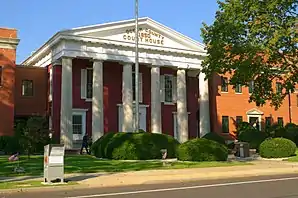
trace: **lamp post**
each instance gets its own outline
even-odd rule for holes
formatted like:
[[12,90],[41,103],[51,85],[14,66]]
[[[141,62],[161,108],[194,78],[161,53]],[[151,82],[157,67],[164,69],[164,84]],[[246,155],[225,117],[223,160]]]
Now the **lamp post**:
[[138,38],[139,40],[138,34],[139,30],[138,25],[138,0],[135,0],[135,130],[136,132],[139,131],[139,65],[138,60],[139,62],[138,53]]

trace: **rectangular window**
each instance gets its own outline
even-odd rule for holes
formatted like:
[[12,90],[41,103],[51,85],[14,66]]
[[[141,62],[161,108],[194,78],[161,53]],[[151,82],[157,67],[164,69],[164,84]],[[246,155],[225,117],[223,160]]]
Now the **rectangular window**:
[[167,75],[165,75],[164,77],[164,81],[165,89],[164,87],[165,95],[165,102],[167,102],[172,103],[173,101],[173,76]]
[[93,91],[93,69],[87,68],[87,76],[86,80],[87,78],[86,89],[86,98],[88,99],[92,99]]
[[229,117],[227,116],[222,116],[222,132],[225,133],[229,133]]
[[276,93],[282,93],[282,84],[279,82],[277,82],[276,85]]
[[224,92],[228,92],[228,79],[225,77],[221,77],[221,91]]
[[3,84],[3,68],[4,67],[0,66],[0,86],[4,85]]
[[22,80],[22,96],[33,96],[33,81],[31,80]]
[[252,93],[254,89],[254,81],[250,81],[249,84],[249,93]]
[[242,88],[241,84],[237,84],[235,88],[235,92],[238,93],[242,93]]
[[83,121],[82,117],[84,116],[78,114],[74,114],[76,115],[73,115],[73,134],[75,134],[79,135],[83,134]]
[[272,126],[271,125],[272,118],[270,117],[266,117],[265,119],[265,123],[266,127]]
[[243,120],[243,117],[241,116],[236,116],[236,125],[238,128],[239,124],[241,124]]
[[283,117],[278,117],[278,125],[283,126]]

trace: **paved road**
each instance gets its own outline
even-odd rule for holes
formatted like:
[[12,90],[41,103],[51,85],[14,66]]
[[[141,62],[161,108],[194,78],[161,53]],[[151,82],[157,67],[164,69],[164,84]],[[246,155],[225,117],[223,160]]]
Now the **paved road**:
[[196,181],[184,183],[149,185],[143,185],[127,187],[107,188],[78,189],[40,192],[23,192],[8,194],[0,194],[0,198],[34,198],[32,197],[41,198],[95,198],[99,197],[116,198],[157,198],[161,197],[166,198],[193,198],[197,197],[208,198],[226,198],[224,197],[233,198],[285,198],[298,198],[298,174],[294,175],[287,175],[243,178],[233,179],[205,181]]

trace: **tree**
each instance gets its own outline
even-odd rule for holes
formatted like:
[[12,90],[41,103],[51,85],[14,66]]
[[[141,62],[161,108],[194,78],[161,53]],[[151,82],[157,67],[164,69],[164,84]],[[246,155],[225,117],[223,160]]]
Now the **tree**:
[[35,152],[39,152],[43,151],[44,145],[50,143],[49,133],[49,129],[47,125],[47,121],[48,120],[43,117],[37,116],[33,116],[28,119],[25,123],[23,122],[18,124],[22,127],[17,127],[19,131],[20,129],[19,136],[19,141],[21,146],[26,153],[27,153],[28,157]]
[[[218,1],[219,9],[216,13],[215,20],[213,24],[209,26],[203,23],[202,34],[203,40],[206,46],[207,56],[203,62],[203,67],[202,71],[206,74],[206,78],[211,78],[216,73],[220,75],[230,74],[231,76],[229,83],[234,87],[238,84],[248,86],[250,81],[254,81],[254,89],[248,101],[254,102],[259,106],[265,105],[268,100],[277,110],[288,93],[293,92],[298,80],[298,60],[297,56],[298,48],[297,28],[295,31],[295,25],[297,25],[297,0],[227,0],[224,2]],[[281,81],[282,93],[276,92],[271,85],[273,81]]]

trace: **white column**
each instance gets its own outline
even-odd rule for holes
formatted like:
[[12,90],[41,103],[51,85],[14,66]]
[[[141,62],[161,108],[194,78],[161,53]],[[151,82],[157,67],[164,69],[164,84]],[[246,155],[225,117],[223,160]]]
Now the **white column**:
[[160,68],[155,66],[154,65],[151,69],[151,132],[154,133],[160,133],[162,132],[161,121],[161,100],[160,95],[161,97],[160,90]]
[[72,59],[67,57],[63,57],[62,59],[62,63],[61,92],[61,108],[60,117],[61,115],[60,122],[60,129],[61,133],[60,137],[61,139],[61,143],[64,144],[66,149],[71,149],[73,146],[73,142],[72,121]]
[[92,107],[92,141],[94,142],[102,136],[104,135],[104,115],[103,110],[104,112],[103,97],[103,62],[99,60],[94,60],[93,65],[93,86]]
[[132,64],[128,63],[127,63],[123,65],[122,85],[122,98],[123,110],[123,114],[122,132],[133,132],[133,124],[134,120],[133,113],[133,99],[132,80]]
[[200,137],[202,137],[206,134],[210,132],[210,122],[209,97],[208,84],[208,80],[204,80],[205,76],[205,74],[201,72],[199,75],[199,89],[200,107]]
[[186,77],[186,73],[184,69],[178,69],[177,74],[177,119],[178,131],[179,139],[182,143],[188,140],[188,121],[187,102],[187,96]]

